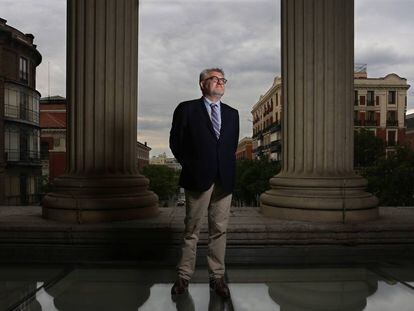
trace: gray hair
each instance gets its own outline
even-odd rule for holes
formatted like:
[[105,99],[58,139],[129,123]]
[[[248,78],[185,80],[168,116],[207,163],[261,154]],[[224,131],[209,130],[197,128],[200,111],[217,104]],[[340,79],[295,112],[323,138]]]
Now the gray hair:
[[210,72],[220,72],[223,76],[224,77],[225,75],[223,69],[219,68],[211,68],[207,69],[204,69],[200,74],[199,78],[199,82],[203,81],[207,76]]

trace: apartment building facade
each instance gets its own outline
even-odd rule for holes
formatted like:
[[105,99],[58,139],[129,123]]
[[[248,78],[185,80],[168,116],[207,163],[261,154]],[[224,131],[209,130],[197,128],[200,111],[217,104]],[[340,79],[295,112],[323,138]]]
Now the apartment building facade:
[[253,124],[252,147],[253,159],[263,158],[264,157],[272,161],[281,161],[281,122],[283,110],[282,107],[282,99],[281,95],[282,81],[280,77],[275,77],[275,78],[271,87],[265,94],[260,96],[259,101],[254,105],[252,110]]
[[[368,78],[365,65],[354,73],[354,128],[357,132],[360,128],[365,128],[373,132],[375,136],[380,137],[384,141],[387,153],[395,151],[396,145],[402,145],[406,143],[406,128],[405,115],[407,107],[407,90],[411,87],[407,83],[407,79],[399,77],[397,74],[392,73],[380,78]],[[281,96],[282,80],[278,77],[276,77],[272,86],[259,100],[253,107],[252,111],[253,121],[253,158],[256,159],[264,157],[272,161],[279,161],[281,158],[281,126],[280,122],[283,111]]]
[[354,129],[357,130],[363,128],[370,130],[384,141],[387,153],[394,151],[396,145],[405,145],[406,128],[405,117],[407,106],[407,90],[411,87],[407,83],[406,79],[401,77],[394,73],[389,74],[384,77],[376,78],[369,78],[365,71],[365,75],[360,75],[354,79]]
[[35,37],[31,34],[26,34],[8,25],[6,20],[0,18],[0,153],[0,204],[7,205],[22,205],[38,203],[39,199],[41,180],[39,108],[40,93],[36,89],[36,68],[41,62],[42,58],[33,41]]

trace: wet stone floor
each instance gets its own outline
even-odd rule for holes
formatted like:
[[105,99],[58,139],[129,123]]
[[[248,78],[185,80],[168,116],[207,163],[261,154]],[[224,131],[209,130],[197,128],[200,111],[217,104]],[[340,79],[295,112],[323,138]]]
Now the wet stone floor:
[[410,311],[414,310],[414,263],[376,263],[371,265],[345,266],[228,266],[226,275],[231,293],[231,298],[224,301],[209,290],[206,267],[198,267],[190,285],[188,293],[181,296],[175,302],[171,299],[170,290],[175,277],[174,267],[139,266],[114,264],[94,264],[73,266],[17,265],[2,264],[0,268],[0,310],[72,311],[139,310],[145,311],[192,310],[208,311],[215,310],[259,311],[281,310],[286,311],[313,310],[353,310],[382,311],[389,310]]

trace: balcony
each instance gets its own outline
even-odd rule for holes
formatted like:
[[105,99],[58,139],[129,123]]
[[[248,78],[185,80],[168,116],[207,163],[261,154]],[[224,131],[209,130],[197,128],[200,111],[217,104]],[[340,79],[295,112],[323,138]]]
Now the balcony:
[[378,126],[378,122],[375,120],[365,120],[365,126]]
[[398,127],[398,120],[387,120],[386,125],[392,127]]
[[281,150],[281,142],[280,140],[276,140],[276,141],[271,142],[270,147],[271,152],[280,152]]
[[269,130],[271,133],[276,132],[281,130],[281,123],[279,122],[275,123],[274,123],[270,125]]
[[36,164],[40,164],[40,152],[38,151],[29,150],[9,149],[5,149],[5,157],[6,161],[11,162],[19,162]]
[[36,111],[26,108],[5,104],[4,111],[4,116],[11,119],[27,121],[32,123],[39,124],[39,113]]

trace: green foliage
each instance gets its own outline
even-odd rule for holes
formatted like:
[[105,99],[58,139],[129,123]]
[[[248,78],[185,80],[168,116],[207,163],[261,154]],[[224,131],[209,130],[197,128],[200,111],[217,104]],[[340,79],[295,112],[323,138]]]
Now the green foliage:
[[280,164],[277,162],[269,162],[265,159],[255,161],[245,160],[236,161],[236,184],[234,194],[234,200],[248,206],[257,206],[260,194],[270,189],[269,179],[275,175],[280,171]]
[[358,132],[354,132],[354,167],[359,168],[368,167],[374,165],[380,158],[384,156],[385,152],[384,141],[380,138],[375,136],[373,132],[363,128]]
[[379,159],[375,164],[367,168],[362,171],[363,176],[368,180],[368,191],[374,194],[379,198],[380,206],[414,206],[414,151],[407,147],[398,147],[395,152],[396,153],[389,154],[387,158],[383,157]]
[[146,176],[150,181],[149,189],[153,191],[158,195],[160,200],[168,200],[172,196],[177,193],[179,187],[178,183],[179,179],[179,172],[175,171],[167,166],[161,165],[148,165],[143,168],[142,173],[145,177]]

